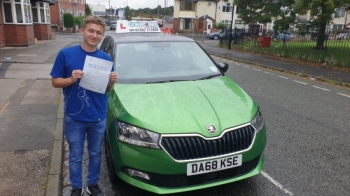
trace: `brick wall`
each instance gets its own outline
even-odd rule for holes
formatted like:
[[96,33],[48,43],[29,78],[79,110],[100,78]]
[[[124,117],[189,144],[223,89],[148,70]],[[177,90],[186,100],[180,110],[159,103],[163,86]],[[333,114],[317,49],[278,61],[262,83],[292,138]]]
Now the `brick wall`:
[[5,41],[6,46],[25,47],[30,46],[35,44],[34,41],[34,30],[33,25],[19,25],[9,24],[5,24],[4,27],[5,31],[4,32],[6,38]]
[[[85,13],[85,0],[83,2],[83,4],[81,0],[76,0],[77,4],[75,5],[73,5],[74,0],[57,0],[56,4],[51,6],[50,7],[51,24],[57,24],[57,27],[53,28],[56,29],[59,31],[61,31],[63,27],[61,23],[60,22],[60,9],[67,11],[65,10],[70,9],[72,12],[74,16],[74,10],[81,11]],[[59,9],[59,5],[60,3],[60,7]],[[59,1],[61,2],[58,2]]]
[[2,7],[2,4],[0,0],[0,48],[5,46],[5,38],[4,27],[3,16],[2,9],[3,11]]
[[44,24],[34,23],[34,37],[38,39],[36,40],[51,40],[51,24]]
[[[60,31],[60,19],[58,2],[57,1],[55,5],[51,5],[50,8],[50,14],[51,24],[54,24],[58,26],[52,26],[59,31]],[[57,0],[59,1],[61,0]]]

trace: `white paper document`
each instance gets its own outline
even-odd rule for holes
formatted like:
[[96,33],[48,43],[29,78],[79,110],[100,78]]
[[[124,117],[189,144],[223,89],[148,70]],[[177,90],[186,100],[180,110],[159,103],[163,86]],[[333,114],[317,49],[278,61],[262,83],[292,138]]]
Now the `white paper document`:
[[86,57],[83,70],[84,74],[80,81],[80,86],[86,89],[99,93],[104,94],[106,90],[108,83],[113,64],[113,62],[98,58],[90,56],[86,56]]

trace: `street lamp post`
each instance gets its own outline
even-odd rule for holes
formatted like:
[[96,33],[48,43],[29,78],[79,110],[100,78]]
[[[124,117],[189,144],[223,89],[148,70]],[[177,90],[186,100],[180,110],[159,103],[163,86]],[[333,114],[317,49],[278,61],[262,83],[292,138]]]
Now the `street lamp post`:
[[111,23],[110,14],[111,16],[111,11],[110,0],[109,1],[109,11],[108,12],[109,24]]
[[166,13],[166,0],[164,0],[165,14],[165,22],[167,22]]

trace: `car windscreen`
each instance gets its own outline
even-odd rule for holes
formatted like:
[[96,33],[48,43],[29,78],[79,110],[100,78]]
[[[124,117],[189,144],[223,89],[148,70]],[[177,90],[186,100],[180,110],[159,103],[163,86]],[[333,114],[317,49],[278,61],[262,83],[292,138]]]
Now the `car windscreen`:
[[128,83],[133,84],[137,83],[141,84],[146,83],[169,82],[193,80],[197,80],[203,78],[209,78],[212,76],[219,76],[221,73],[215,64],[207,54],[194,42],[144,42],[142,43],[130,43],[116,44],[115,57],[115,69],[118,75],[118,83]]

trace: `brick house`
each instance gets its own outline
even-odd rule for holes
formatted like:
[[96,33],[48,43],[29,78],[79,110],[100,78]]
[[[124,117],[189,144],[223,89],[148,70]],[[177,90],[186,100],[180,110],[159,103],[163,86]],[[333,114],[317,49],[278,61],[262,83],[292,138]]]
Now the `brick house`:
[[51,25],[50,16],[50,10],[49,6],[54,5],[56,2],[53,0],[0,0],[0,47],[9,46],[21,47],[26,46],[30,46],[35,44],[35,40],[48,40],[52,39]]
[[63,25],[64,27],[63,20],[63,14],[66,13],[71,13],[74,17],[79,16],[85,16],[85,6],[86,0],[57,0],[56,4],[52,6],[50,6],[52,31],[57,31],[59,32],[63,30]]
[[62,17],[64,13],[70,13],[76,16],[85,16],[85,6],[86,0],[0,0],[0,47],[10,46],[19,47],[24,47],[34,45],[36,40],[49,40],[54,39],[54,35],[51,31],[62,31],[63,26]]

